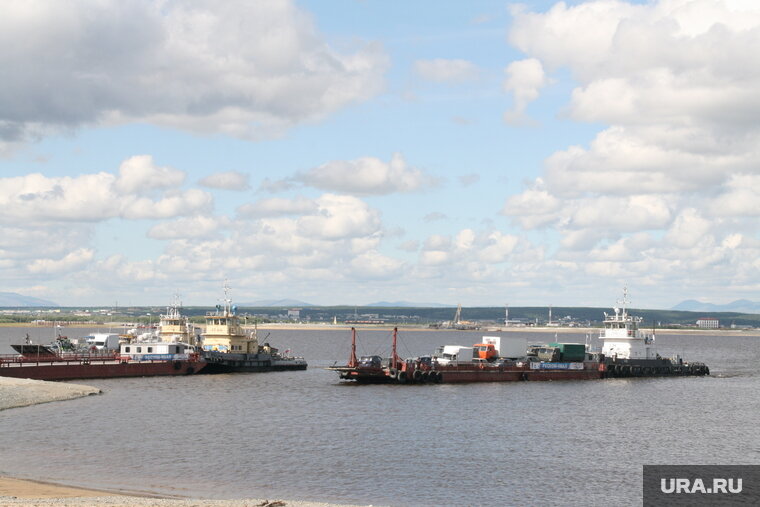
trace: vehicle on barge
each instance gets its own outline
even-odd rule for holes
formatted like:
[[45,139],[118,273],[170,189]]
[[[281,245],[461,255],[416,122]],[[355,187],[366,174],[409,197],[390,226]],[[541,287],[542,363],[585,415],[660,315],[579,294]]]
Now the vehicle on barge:
[[225,297],[221,305],[217,305],[216,311],[206,313],[206,327],[201,336],[202,344],[201,355],[207,363],[204,373],[262,372],[292,370],[307,370],[307,363],[304,358],[291,356],[286,353],[280,353],[278,349],[273,347],[268,342],[260,346],[256,329],[250,332],[243,329],[235,306],[229,297],[229,287],[224,285]]
[[[356,357],[356,329],[352,328],[351,354],[347,365],[333,366],[326,369],[338,372],[341,380],[355,381],[359,383],[397,383],[402,384],[425,383],[506,382],[515,381],[586,380],[603,378],[605,374],[605,365],[600,354],[580,353],[560,352],[547,357],[541,352],[542,347],[533,347],[529,353],[525,338],[497,337],[483,337],[482,342],[469,347],[453,345],[440,346],[434,355],[402,360],[397,354],[397,329],[394,327],[391,357],[386,360],[377,355]],[[563,347],[550,347],[553,351]]]

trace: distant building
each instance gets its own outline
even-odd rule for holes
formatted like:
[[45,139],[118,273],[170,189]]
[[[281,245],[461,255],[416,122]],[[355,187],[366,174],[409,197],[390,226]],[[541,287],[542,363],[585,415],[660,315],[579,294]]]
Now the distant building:
[[715,318],[709,317],[702,317],[697,320],[696,323],[699,328],[710,329],[719,329],[719,320]]
[[289,319],[296,320],[300,319],[300,309],[289,309],[287,313],[287,315]]

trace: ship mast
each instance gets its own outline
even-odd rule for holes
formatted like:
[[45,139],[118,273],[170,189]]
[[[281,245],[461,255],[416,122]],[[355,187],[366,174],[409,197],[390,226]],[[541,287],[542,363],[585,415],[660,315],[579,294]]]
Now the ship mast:
[[351,329],[352,333],[351,354],[350,360],[348,366],[353,368],[357,366],[358,363],[356,355],[356,330],[353,326]]
[[625,319],[626,315],[626,305],[630,303],[629,299],[628,298],[628,293],[627,286],[623,286],[623,295],[622,300],[618,301],[622,308],[622,318]]

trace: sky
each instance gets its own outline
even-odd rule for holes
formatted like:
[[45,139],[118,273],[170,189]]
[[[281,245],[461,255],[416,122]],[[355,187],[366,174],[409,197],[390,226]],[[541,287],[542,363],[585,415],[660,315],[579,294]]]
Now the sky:
[[224,1],[5,0],[0,29],[0,290],[47,299],[65,306],[169,304],[176,292],[185,305],[217,305],[226,279],[236,303],[289,298],[321,305],[362,305],[384,300],[481,306],[614,306],[626,285],[634,308],[669,308],[688,298],[715,303],[760,298],[760,4],[753,0],[570,1],[566,2],[311,0]]

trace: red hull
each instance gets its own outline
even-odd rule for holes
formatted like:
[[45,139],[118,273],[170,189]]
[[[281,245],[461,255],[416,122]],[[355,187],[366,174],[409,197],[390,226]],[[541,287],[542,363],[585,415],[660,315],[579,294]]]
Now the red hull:
[[178,360],[179,361],[129,362],[122,363],[113,361],[93,362],[87,364],[80,362],[63,362],[57,361],[33,363],[0,363],[0,376],[41,380],[61,380],[128,377],[184,375],[199,373],[207,364],[203,361]]
[[587,363],[584,369],[532,369],[527,365],[522,367],[512,366],[507,367],[470,365],[446,366],[439,366],[431,371],[436,373],[438,378],[423,374],[416,380],[414,371],[404,371],[394,376],[389,368],[368,368],[343,366],[327,368],[341,373],[341,378],[345,380],[352,380],[362,383],[418,383],[422,382],[441,383],[500,382],[525,381],[587,380],[602,379],[605,375],[603,367],[597,363]]

